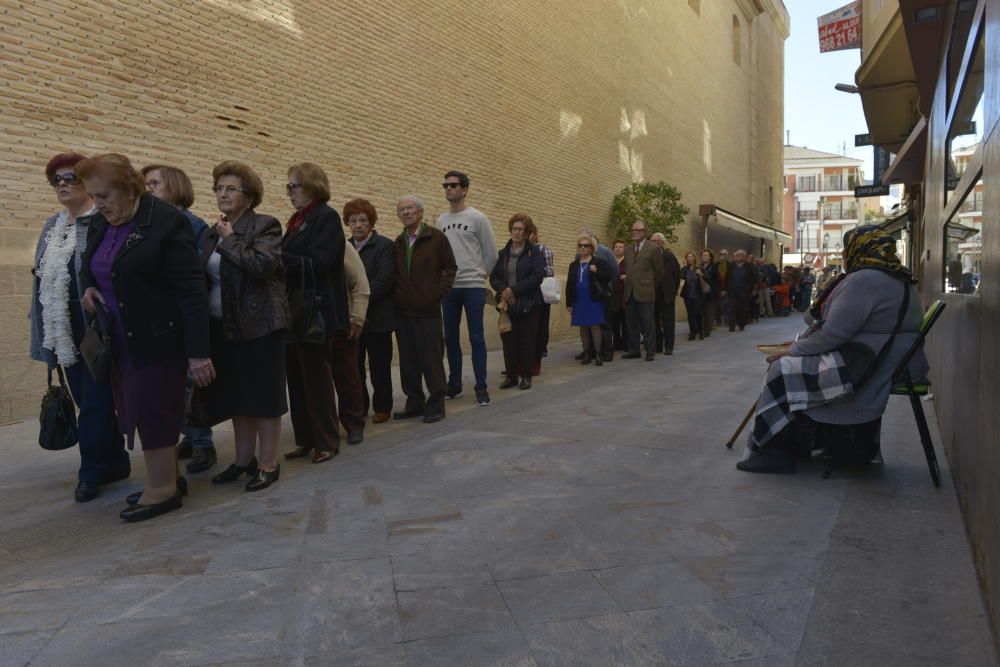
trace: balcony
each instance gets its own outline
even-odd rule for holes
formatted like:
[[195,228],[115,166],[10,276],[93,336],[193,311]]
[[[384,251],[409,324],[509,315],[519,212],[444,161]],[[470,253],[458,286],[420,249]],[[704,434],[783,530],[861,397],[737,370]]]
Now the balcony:
[[852,175],[846,177],[841,175],[828,176],[823,178],[823,192],[841,192],[852,191],[858,184],[858,179]]
[[815,210],[800,210],[797,214],[797,221],[800,222],[810,221],[814,221],[818,220],[818,212]]
[[835,206],[829,205],[824,207],[824,220],[853,220],[857,219],[857,208],[855,205]]
[[796,180],[795,191],[798,192],[817,192],[817,180],[815,176],[810,177],[801,177]]

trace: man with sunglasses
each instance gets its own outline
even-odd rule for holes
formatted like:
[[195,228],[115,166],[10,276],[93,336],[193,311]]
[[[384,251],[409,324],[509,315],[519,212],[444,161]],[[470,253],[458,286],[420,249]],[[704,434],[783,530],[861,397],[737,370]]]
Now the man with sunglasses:
[[436,226],[447,238],[452,248],[458,269],[453,288],[445,296],[442,303],[445,342],[449,367],[447,397],[453,399],[462,395],[462,352],[459,336],[463,308],[465,312],[474,371],[476,400],[478,406],[488,406],[491,402],[487,387],[487,355],[483,322],[486,292],[485,283],[498,257],[497,245],[490,221],[484,214],[466,203],[470,181],[466,174],[453,170],[446,173],[442,185],[450,210],[439,217]]

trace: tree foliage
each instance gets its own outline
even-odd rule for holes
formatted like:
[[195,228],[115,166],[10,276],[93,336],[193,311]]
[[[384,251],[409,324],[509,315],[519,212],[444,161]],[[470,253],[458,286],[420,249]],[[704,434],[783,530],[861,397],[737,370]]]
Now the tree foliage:
[[663,182],[656,183],[634,183],[622,189],[615,197],[612,204],[610,225],[611,241],[618,239],[631,240],[630,229],[637,219],[644,219],[650,236],[657,232],[663,233],[668,242],[677,242],[675,228],[683,223],[690,210],[681,203],[681,194],[679,190]]

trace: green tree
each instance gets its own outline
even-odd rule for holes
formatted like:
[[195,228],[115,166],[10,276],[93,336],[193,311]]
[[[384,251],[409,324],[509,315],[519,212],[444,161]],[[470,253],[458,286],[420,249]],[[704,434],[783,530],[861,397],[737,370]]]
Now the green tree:
[[689,209],[681,203],[681,194],[679,190],[663,182],[657,183],[634,183],[622,189],[615,197],[612,204],[609,229],[612,243],[615,239],[629,240],[631,227],[638,218],[644,220],[650,236],[657,232],[663,233],[668,242],[677,242],[675,228],[684,222]]

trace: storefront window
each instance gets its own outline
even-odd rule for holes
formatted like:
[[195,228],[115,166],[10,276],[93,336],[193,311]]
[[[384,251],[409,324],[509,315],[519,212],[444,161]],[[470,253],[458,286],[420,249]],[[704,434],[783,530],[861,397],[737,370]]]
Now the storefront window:
[[972,159],[983,139],[984,122],[983,103],[985,60],[985,51],[982,38],[984,31],[980,31],[974,56],[968,75],[962,88],[949,131],[948,140],[948,157],[945,176],[946,200],[951,199],[968,164]]
[[945,226],[944,271],[943,292],[979,296],[982,282],[982,237],[984,181],[981,171],[974,185],[965,195],[961,204]]

